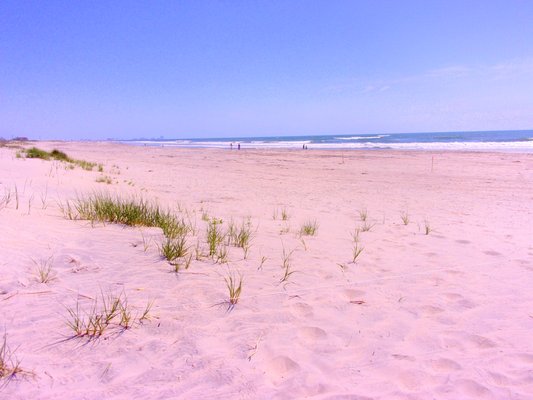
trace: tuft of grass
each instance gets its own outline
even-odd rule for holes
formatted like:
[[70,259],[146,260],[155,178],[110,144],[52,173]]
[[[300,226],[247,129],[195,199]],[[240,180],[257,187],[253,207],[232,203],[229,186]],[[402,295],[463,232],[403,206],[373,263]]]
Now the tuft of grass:
[[122,224],[130,226],[160,227],[167,238],[175,238],[188,233],[188,228],[184,221],[169,211],[163,209],[155,203],[152,203],[142,198],[136,199],[122,199],[118,197],[113,197],[109,194],[95,193],[94,194],[76,199],[72,204],[67,201],[66,205],[59,205],[67,219],[79,219],[88,220],[92,222],[105,222]]
[[363,222],[367,221],[368,216],[368,212],[366,208],[366,207],[358,211],[360,219]]
[[14,188],[15,196],[15,207],[17,211],[19,208],[19,197],[18,188],[16,184],[15,186],[15,190]]
[[301,226],[300,231],[300,236],[314,236],[317,232],[318,228],[318,224],[316,220],[311,220],[307,221]]
[[132,314],[131,310],[128,306],[127,298],[124,296],[123,300],[119,302],[118,307],[119,305],[119,314],[120,320],[118,324],[118,325],[124,329],[128,329],[132,327],[133,320],[132,319]]
[[0,210],[8,207],[12,199],[12,195],[11,190],[12,189],[4,188],[4,194],[1,198],[0,196]]
[[224,278],[226,283],[226,286],[228,290],[229,297],[228,302],[232,309],[238,302],[240,298],[242,291],[243,278],[239,273],[238,280],[234,273],[232,274],[228,274],[228,276]]
[[360,230],[359,228],[355,228],[351,235],[352,239],[353,242],[355,243],[359,242]]
[[216,256],[216,263],[223,264],[227,263],[228,261],[228,250],[226,246],[225,245],[221,245],[217,247]]
[[63,152],[56,149],[55,149],[50,152],[50,157],[56,160],[68,162],[72,162],[73,160],[69,157],[68,157],[66,153]]
[[[83,169],[91,171],[98,164],[82,160],[78,160],[70,158],[67,154],[59,150],[55,149],[50,152],[40,149],[36,147],[32,147],[21,151],[21,154],[24,154],[26,158],[36,158],[46,160],[51,160],[51,159],[71,164],[71,166],[77,165]],[[103,172],[103,166],[102,169]]]
[[79,299],[77,301],[75,307],[70,308],[66,308],[68,314],[66,320],[67,325],[73,334],[72,337],[85,337],[91,340],[101,337],[110,328],[126,330],[131,328],[136,320],[139,324],[148,319],[148,314],[154,302],[149,304],[139,318],[135,317],[124,293],[117,296],[110,294],[105,295],[101,291],[101,299],[102,307],[98,306],[98,299],[94,299],[88,311],[81,310]]
[[151,300],[146,306],[143,312],[139,318],[139,323],[143,324],[143,321],[151,319],[150,318],[150,313],[154,303],[154,300]]
[[252,228],[252,224],[250,218],[242,221],[241,225],[237,228],[233,222],[234,221],[230,221],[226,235],[227,240],[228,244],[238,247],[242,248],[244,253],[244,259],[246,259],[250,248],[251,248],[251,242],[253,235]]
[[404,225],[408,225],[410,221],[410,219],[409,215],[407,211],[400,213],[400,217]]
[[185,234],[176,238],[167,238],[160,247],[161,255],[170,262],[173,262],[178,259],[186,256],[188,252],[187,240]]
[[213,257],[217,252],[219,245],[223,242],[224,238],[221,227],[222,223],[222,220],[214,218],[209,220],[207,228],[207,233],[206,237],[209,250],[209,256]]
[[425,235],[429,235],[430,232],[434,230],[433,229],[430,224],[430,223],[427,219],[425,220],[424,221],[424,229]]
[[369,221],[365,221],[363,225],[361,227],[361,231],[363,232],[367,232],[371,230],[375,225],[376,224],[371,224],[367,222]]
[[32,260],[36,266],[36,272],[37,278],[40,283],[44,283],[46,284],[52,282],[56,277],[55,271],[53,271],[53,255],[47,259],[40,259],[40,261]]
[[364,247],[360,246],[361,245],[357,242],[354,243],[352,250],[352,262],[355,263],[357,259],[360,255],[364,249]]
[[0,347],[0,381],[4,381],[3,386],[16,377],[16,375],[24,372],[20,366],[20,361],[16,357],[16,350],[11,350],[7,343],[7,334],[5,331],[3,337]]
[[283,221],[285,221],[289,220],[290,216],[286,208],[284,206],[281,211],[281,217]]
[[111,184],[113,183],[112,178],[108,176],[98,176],[95,181],[98,183],[102,183]]
[[36,147],[32,147],[30,148],[22,151],[26,158],[37,158],[45,160],[50,160],[52,154],[44,150],[40,149]]
[[294,251],[294,250],[287,252],[284,246],[283,248],[282,263],[283,275],[281,279],[280,278],[280,283],[287,282],[289,278],[295,271],[292,270],[291,257]]
[[264,264],[267,260],[268,258],[266,256],[262,256],[260,264],[258,268],[256,269],[261,270],[262,270],[262,268]]
[[198,239],[195,248],[194,247],[195,252],[195,257],[196,261],[200,261],[202,257],[203,256],[202,251],[200,247],[200,242]]

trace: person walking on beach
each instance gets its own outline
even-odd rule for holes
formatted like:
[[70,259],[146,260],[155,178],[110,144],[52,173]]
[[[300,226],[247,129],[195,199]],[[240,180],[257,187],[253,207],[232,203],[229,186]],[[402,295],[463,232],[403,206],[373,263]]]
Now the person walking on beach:
[[238,145],[238,150],[240,150],[241,146],[239,142]]

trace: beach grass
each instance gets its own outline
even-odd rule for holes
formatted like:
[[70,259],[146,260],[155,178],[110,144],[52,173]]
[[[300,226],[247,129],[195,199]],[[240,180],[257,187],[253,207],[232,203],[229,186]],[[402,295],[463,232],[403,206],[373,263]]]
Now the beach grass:
[[36,271],[37,279],[40,283],[44,283],[46,284],[51,282],[56,279],[56,274],[53,268],[53,258],[52,256],[46,259],[41,259],[38,261],[32,260],[36,266]]
[[359,242],[355,242],[352,248],[352,262],[355,263],[357,259],[363,251],[364,249],[364,247],[360,246]]
[[0,347],[0,381],[3,381],[2,385],[0,385],[0,388],[14,378],[19,374],[23,372],[22,368],[20,366],[20,362],[16,356],[16,349],[12,350],[9,346],[7,342],[7,334],[5,331],[3,337]]
[[226,285],[228,292],[228,302],[230,307],[234,307],[238,302],[240,298],[242,291],[243,281],[243,277],[239,274],[238,278],[234,273],[228,273],[228,276],[224,278],[226,283]]
[[360,228],[355,228],[353,232],[351,233],[352,241],[355,243],[359,242],[360,238],[360,232],[361,232]]
[[287,282],[290,277],[295,271],[292,270],[292,262],[291,257],[294,251],[295,250],[287,251],[283,246],[282,261],[283,276],[280,280],[280,284],[281,283]]
[[424,229],[425,235],[429,235],[430,232],[434,230],[433,229],[429,221],[427,219],[425,220],[424,221]]
[[170,262],[173,262],[180,258],[184,257],[187,255],[189,248],[187,245],[187,239],[185,235],[183,235],[173,238],[167,237],[160,247],[160,252],[162,256]]
[[404,225],[408,225],[410,221],[410,219],[409,215],[407,211],[400,213],[400,217],[402,221],[402,222]]
[[7,188],[4,188],[4,193],[2,197],[0,197],[0,210],[4,209],[2,208],[7,208],[11,202],[12,198],[12,194],[11,189]]
[[371,224],[367,221],[364,221],[364,222],[360,229],[361,229],[362,232],[367,232],[371,231],[371,230],[375,225],[376,224]]
[[55,160],[68,163],[72,165],[76,165],[80,167],[85,170],[91,171],[94,167],[98,166],[98,170],[102,172],[104,167],[100,164],[98,164],[84,160],[80,160],[74,159],[70,157],[65,153],[59,150],[54,149],[50,152],[40,149],[36,147],[30,147],[32,148],[22,150],[22,154],[27,158],[34,158],[46,160]]
[[153,302],[146,307],[141,315],[138,319],[133,315],[133,311],[129,304],[125,292],[117,296],[110,293],[105,294],[101,291],[100,298],[101,306],[99,306],[98,297],[93,300],[88,310],[81,309],[79,298],[78,298],[74,307],[66,307],[67,312],[66,323],[74,338],[81,338],[85,337],[91,340],[101,337],[110,328],[125,330],[131,328],[136,320],[140,323],[145,320],[153,304]]
[[319,226],[316,220],[309,220],[302,224],[302,225],[300,229],[300,236],[312,236],[316,235]]
[[98,176],[95,181],[98,183],[112,184],[113,182],[111,177],[107,176]]
[[225,236],[222,231],[221,226],[223,221],[219,219],[215,218],[211,218],[208,222],[207,229],[206,238],[209,249],[209,256],[213,257],[217,252],[218,247],[223,241]]
[[184,220],[179,218],[168,210],[164,210],[157,204],[141,198],[123,199],[102,193],[95,193],[84,197],[79,197],[71,203],[67,201],[65,205],[60,205],[66,218],[75,220],[77,219],[88,220],[92,222],[104,222],[122,224],[129,226],[159,227],[167,238],[176,238],[188,233],[189,229]]

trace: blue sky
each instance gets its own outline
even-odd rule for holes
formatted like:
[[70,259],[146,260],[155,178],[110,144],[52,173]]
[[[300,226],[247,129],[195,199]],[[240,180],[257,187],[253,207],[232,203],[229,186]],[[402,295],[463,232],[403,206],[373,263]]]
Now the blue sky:
[[533,121],[533,1],[427,1],[160,1],[146,2],[124,1],[103,2],[3,0],[0,4],[0,137],[25,136],[38,139],[86,139],[160,137],[165,138],[375,133],[474,130],[532,129]]

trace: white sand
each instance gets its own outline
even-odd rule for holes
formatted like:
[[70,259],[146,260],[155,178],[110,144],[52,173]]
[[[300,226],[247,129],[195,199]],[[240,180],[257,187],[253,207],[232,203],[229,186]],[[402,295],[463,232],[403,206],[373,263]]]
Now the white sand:
[[[65,150],[71,157],[103,163],[104,173],[68,169],[60,162],[16,158],[13,149],[0,148],[0,198],[17,187],[18,198],[0,211],[0,325],[25,372],[0,389],[0,399],[90,399],[113,398],[144,399],[200,398],[237,399],[533,399],[533,155],[473,153],[204,150],[135,147],[105,143],[39,143],[40,148]],[[228,264],[215,264],[211,259],[193,260],[190,269],[176,275],[157,250],[163,236],[158,228],[135,228],[66,220],[57,204],[95,190],[144,197],[174,208],[187,209],[197,226],[200,245],[206,249],[204,214],[239,223],[249,216],[256,232],[246,261],[242,249],[230,247]],[[128,330],[111,329],[100,339],[70,338],[66,307],[75,306],[78,295],[85,308],[100,293],[126,293],[129,305],[138,313],[153,299],[151,319]],[[230,313],[222,304],[228,297],[224,279],[229,271],[238,271],[245,277],[241,299]],[[353,264],[351,231],[363,225],[357,211],[366,208],[371,231],[359,233],[364,250]],[[35,264],[50,258],[57,278],[46,284],[37,282]],[[280,284],[283,247],[290,252],[294,273],[285,284]],[[317,236],[300,239],[298,232],[303,221],[316,219],[319,225]],[[405,227],[399,215],[408,210],[411,222]],[[96,183],[100,175],[110,176],[114,184]],[[285,207],[291,218],[281,221],[281,209]],[[425,219],[433,231],[424,235]]]

